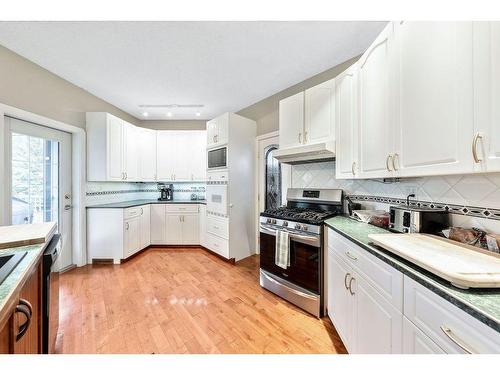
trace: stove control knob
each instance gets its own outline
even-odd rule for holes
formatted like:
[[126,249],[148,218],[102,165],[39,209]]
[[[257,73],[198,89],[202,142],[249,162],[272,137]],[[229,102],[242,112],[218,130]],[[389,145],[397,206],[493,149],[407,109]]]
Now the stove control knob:
[[308,229],[308,226],[306,225],[302,225],[301,229],[305,231],[309,230]]
[[302,225],[297,223],[295,226],[295,229],[300,230],[302,226],[300,226]]
[[283,221],[282,226],[287,227],[288,226],[288,222],[287,221]]
[[274,218],[272,221],[272,224],[276,224],[277,222],[276,218],[275,220]]
[[267,224],[271,224],[272,223],[272,219],[270,218],[267,219]]

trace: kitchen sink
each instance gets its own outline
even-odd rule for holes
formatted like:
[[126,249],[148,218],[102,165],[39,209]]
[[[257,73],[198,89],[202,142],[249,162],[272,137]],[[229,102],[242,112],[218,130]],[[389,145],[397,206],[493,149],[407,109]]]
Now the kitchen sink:
[[0,284],[4,283],[3,282],[15,268],[24,257],[26,256],[27,252],[22,252],[6,255],[0,255]]

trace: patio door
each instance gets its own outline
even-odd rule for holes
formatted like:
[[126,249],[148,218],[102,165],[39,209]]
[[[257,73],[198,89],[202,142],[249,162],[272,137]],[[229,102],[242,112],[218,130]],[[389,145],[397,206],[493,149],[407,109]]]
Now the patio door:
[[72,256],[71,169],[71,134],[61,131],[6,116],[5,120],[9,130],[9,139],[7,143],[9,167],[10,212],[11,224],[26,224],[55,221],[58,226],[58,231],[61,235],[61,248],[57,266],[61,271],[73,265]]

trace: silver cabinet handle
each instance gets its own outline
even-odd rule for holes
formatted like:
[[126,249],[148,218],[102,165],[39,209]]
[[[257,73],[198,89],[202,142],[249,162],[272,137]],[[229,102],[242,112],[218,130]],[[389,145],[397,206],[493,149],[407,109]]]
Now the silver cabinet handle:
[[64,208],[65,211],[68,211],[72,209],[72,205],[65,205]]
[[356,162],[353,162],[351,168],[352,174],[353,176],[357,173],[355,173],[356,166]]
[[298,137],[299,142],[301,145],[302,141],[302,134],[303,133],[299,132]]
[[126,230],[129,230],[129,224],[127,221],[126,226]]
[[393,157],[390,153],[387,157],[386,162],[386,166],[387,170],[391,172],[392,170],[390,166],[390,161],[391,161]]
[[468,354],[469,354],[479,353],[467,346],[467,344],[463,342],[463,340],[456,336],[451,329],[443,325],[444,326],[440,326],[440,328],[447,337],[458,346]]
[[351,295],[355,295],[355,293],[352,289],[352,282],[356,280],[354,277],[352,277],[349,282],[348,288],[350,292]]
[[358,258],[348,251],[346,251],[345,254],[346,256],[355,261],[359,260],[358,259]]
[[483,138],[482,134],[478,132],[478,133],[475,134],[472,143],[472,152],[474,160],[474,161],[476,164],[482,162],[482,157],[479,156],[477,151],[478,141]]
[[351,276],[350,273],[346,273],[344,280],[344,285],[346,290],[348,290],[347,280],[349,276],[350,277]]
[[142,207],[141,208],[141,215],[143,215],[144,211]]
[[[400,154],[396,153],[392,156],[392,162],[393,170],[396,171],[399,169],[397,168],[396,165],[397,164],[399,165],[399,155]],[[397,159],[397,163],[396,162]]]
[[304,143],[307,143],[307,131],[305,131],[304,134]]

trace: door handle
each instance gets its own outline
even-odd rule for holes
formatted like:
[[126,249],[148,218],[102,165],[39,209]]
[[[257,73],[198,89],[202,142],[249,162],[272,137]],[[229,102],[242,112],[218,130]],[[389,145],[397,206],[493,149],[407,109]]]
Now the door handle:
[[474,161],[476,164],[482,162],[483,158],[479,156],[477,150],[479,138],[480,139],[484,138],[480,132],[476,133],[473,139],[472,146],[472,152],[474,160]]
[[351,168],[352,174],[354,177],[355,173],[356,162],[353,162]]
[[72,209],[72,206],[70,205],[65,205],[64,208],[65,211],[68,211]]
[[299,132],[298,137],[299,142],[301,145],[302,141],[302,134],[303,133]]
[[352,278],[350,279],[348,288],[350,292],[351,295],[355,295],[355,293],[352,289],[352,282],[356,280],[354,277],[350,277]]
[[468,354],[478,353],[478,352],[468,347],[466,343],[463,342],[463,340],[456,336],[453,331],[449,328],[443,325],[444,326],[440,326],[440,328],[447,337],[458,346]]
[[129,224],[127,221],[126,226],[126,230],[129,230]]
[[396,159],[398,162],[397,164],[399,165],[399,155],[398,153],[394,153],[392,157],[392,162],[393,170],[396,171],[399,169],[396,166]]
[[305,131],[304,134],[304,143],[307,143],[307,131]]
[[32,307],[30,303],[26,300],[25,299],[21,299],[20,298],[19,303],[16,307],[15,312],[19,312],[23,314],[26,318],[26,322],[19,326],[19,331],[16,335],[15,339],[17,343],[26,333],[31,323],[32,313]]
[[390,160],[391,162],[393,157],[390,153],[387,157],[386,162],[386,166],[387,170],[391,172],[393,170],[390,167]]
[[344,280],[344,285],[346,289],[347,291],[348,289],[347,281],[348,277],[352,276],[350,274],[350,273],[346,273]]
[[356,261],[359,259],[353,255],[348,251],[346,251],[345,254],[346,256],[355,261]]

